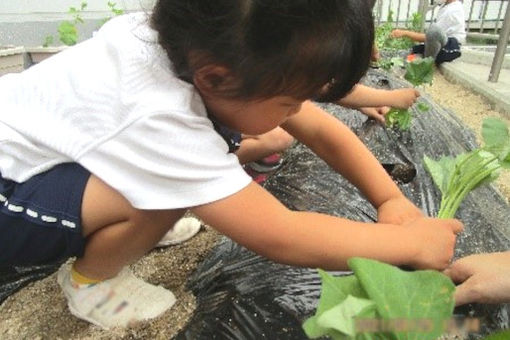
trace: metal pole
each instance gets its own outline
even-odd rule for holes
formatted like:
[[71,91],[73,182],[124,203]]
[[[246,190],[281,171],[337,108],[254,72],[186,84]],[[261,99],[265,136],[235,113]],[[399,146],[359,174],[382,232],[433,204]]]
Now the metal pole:
[[422,16],[420,24],[420,31],[423,32],[425,25],[426,17],[428,8],[429,8],[427,1],[428,0],[420,0],[419,3],[418,8],[418,12],[422,14]]
[[498,81],[499,76],[504,59],[510,33],[510,3],[508,3],[504,20],[503,26],[500,32],[500,37],[498,41],[497,47],[493,61],[489,77],[489,81],[494,82]]

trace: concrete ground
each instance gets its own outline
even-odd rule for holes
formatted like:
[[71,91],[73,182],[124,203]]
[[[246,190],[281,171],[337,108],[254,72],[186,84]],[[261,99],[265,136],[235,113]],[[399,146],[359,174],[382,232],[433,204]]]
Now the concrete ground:
[[453,62],[441,64],[440,69],[445,78],[451,82],[460,84],[483,96],[490,102],[494,109],[504,112],[510,117],[510,55],[507,55],[499,76],[498,82],[495,83],[488,81],[491,68],[492,60],[494,53],[479,51],[468,47],[463,49],[461,57]]

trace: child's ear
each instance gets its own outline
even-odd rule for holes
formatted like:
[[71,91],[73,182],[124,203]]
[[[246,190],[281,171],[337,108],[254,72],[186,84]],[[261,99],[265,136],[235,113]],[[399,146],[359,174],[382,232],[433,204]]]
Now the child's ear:
[[195,71],[193,78],[193,82],[196,87],[203,93],[211,94],[220,93],[225,90],[232,86],[233,77],[231,73],[228,68],[218,65],[214,64],[210,64],[202,67]]

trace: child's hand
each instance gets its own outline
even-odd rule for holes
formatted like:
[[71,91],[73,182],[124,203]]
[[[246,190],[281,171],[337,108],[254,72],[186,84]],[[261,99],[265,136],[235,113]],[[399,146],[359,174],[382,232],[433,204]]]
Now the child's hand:
[[420,218],[410,223],[406,224],[410,229],[414,243],[418,250],[416,256],[410,261],[410,265],[417,269],[430,269],[443,270],[449,265],[454,253],[456,235],[463,230],[463,226],[461,222],[455,219]]
[[405,36],[405,31],[403,30],[398,29],[394,29],[391,33],[390,36],[393,38],[400,38]]
[[373,44],[371,56],[371,61],[375,62],[379,61],[380,57],[380,53],[378,48],[377,45]]
[[389,106],[396,108],[403,109],[407,109],[415,103],[420,94],[418,90],[411,88],[406,88],[402,89],[397,89],[390,91],[390,98],[389,98],[391,102]]
[[384,124],[385,122],[385,115],[389,112],[390,108],[387,106],[384,106],[380,107],[364,107],[357,109],[361,112],[369,117],[374,119]]
[[510,251],[496,253],[472,255],[460,259],[453,263],[449,268],[444,271],[455,283],[463,282],[456,288],[455,297],[456,305],[460,305],[473,302],[480,303],[505,303],[510,302]]
[[399,197],[391,199],[385,202],[378,207],[378,222],[381,223],[395,224],[402,225],[424,217],[423,213],[420,209],[404,196],[399,196]]

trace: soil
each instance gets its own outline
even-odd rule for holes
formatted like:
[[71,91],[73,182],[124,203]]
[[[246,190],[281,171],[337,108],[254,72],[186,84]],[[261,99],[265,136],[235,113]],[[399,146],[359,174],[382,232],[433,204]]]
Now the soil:
[[[157,319],[141,323],[129,329],[118,329],[106,331],[76,318],[69,313],[65,300],[56,282],[55,274],[29,285],[7,299],[0,307],[0,338],[4,340],[33,339],[169,339],[186,325],[195,307],[195,298],[186,288],[186,279],[206,256],[208,252],[220,239],[220,235],[207,225],[199,234],[186,243],[172,247],[154,250],[131,267],[136,275],[153,284],[160,284],[173,291],[177,298],[176,305]],[[483,117],[492,116],[504,118],[510,123],[508,117],[492,110],[485,100],[459,85],[451,84],[440,74],[436,73],[433,85],[423,90],[436,102],[453,111],[479,136]],[[499,189],[508,200],[510,196],[510,173],[502,176],[497,183]]]

